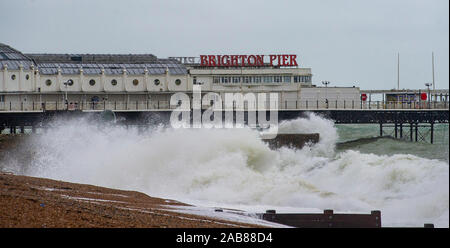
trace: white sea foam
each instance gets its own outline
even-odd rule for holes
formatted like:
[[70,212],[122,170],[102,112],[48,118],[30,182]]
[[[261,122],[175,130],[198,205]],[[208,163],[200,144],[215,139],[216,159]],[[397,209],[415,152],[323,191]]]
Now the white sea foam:
[[335,155],[334,148],[338,136],[332,122],[311,114],[306,118],[283,122],[280,126],[281,132],[319,132],[321,137],[318,144],[299,150],[284,148],[272,151],[258,136],[258,132],[248,129],[170,129],[159,127],[141,133],[136,129],[126,129],[122,127],[100,127],[84,122],[57,122],[53,129],[33,142],[37,153],[27,174],[31,175],[116,188],[137,190],[152,195],[206,206],[233,207],[255,212],[270,208],[280,211],[320,211],[324,209],[333,209],[337,212],[368,212],[381,209],[383,226],[419,226],[431,222],[438,226],[449,227],[449,164],[443,161],[426,159],[411,155],[383,156],[348,150]]

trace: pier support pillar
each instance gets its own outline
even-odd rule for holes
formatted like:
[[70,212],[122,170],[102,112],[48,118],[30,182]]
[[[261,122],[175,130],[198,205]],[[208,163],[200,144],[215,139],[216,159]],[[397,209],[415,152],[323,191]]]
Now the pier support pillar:
[[398,136],[398,125],[396,121],[395,123],[395,137],[397,140]]
[[31,126],[31,131],[33,134],[36,133],[36,128],[33,124],[33,126]]
[[434,122],[431,122],[431,128],[430,132],[431,130],[430,135],[431,136],[430,139],[431,144],[433,144],[434,140]]
[[400,139],[404,138],[403,137],[403,123],[400,123]]
[[380,122],[380,137],[384,136],[383,135],[383,123]]
[[21,125],[20,128],[20,133],[23,134],[26,132],[24,131],[25,129],[23,125]]
[[413,124],[411,121],[410,126],[410,141],[413,141]]
[[415,140],[417,143],[418,139],[418,123],[416,123],[415,126]]

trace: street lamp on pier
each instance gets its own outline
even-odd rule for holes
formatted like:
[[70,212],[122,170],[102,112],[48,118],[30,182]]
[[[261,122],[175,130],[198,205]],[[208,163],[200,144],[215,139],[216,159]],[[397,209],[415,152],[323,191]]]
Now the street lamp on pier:
[[330,85],[330,82],[328,81],[322,81],[322,84],[325,85],[325,96],[326,100],[325,98],[326,107],[328,110],[328,105],[329,101],[328,103],[327,92],[327,87],[329,83]]
[[65,99],[64,99],[66,107],[66,110],[68,110],[68,99],[67,90],[68,86],[69,86],[73,85],[73,81],[74,80],[71,79],[67,80],[67,81],[63,83],[65,87]]
[[432,83],[425,83],[426,88],[427,86],[428,96],[428,101],[429,109],[431,104],[431,99],[430,86],[432,86]]

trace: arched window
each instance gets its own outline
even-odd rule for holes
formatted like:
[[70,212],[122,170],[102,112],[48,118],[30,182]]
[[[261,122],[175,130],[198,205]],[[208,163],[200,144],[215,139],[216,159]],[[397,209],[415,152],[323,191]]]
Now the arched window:
[[47,79],[45,82],[46,86],[51,86],[52,82],[50,79]]
[[92,78],[89,82],[90,85],[93,86],[95,85],[96,81],[93,79]]
[[15,80],[16,79],[16,75],[14,73],[11,77],[12,80]]
[[30,77],[29,74],[26,74],[25,78],[27,79],[25,80],[29,80]]
[[181,80],[180,79],[176,79],[175,82],[176,85],[180,85],[181,84]]
[[114,79],[112,80],[111,81],[111,85],[116,86],[117,85],[117,81],[118,80]]
[[160,85],[160,80],[159,79],[155,79],[154,82],[154,83],[156,86]]

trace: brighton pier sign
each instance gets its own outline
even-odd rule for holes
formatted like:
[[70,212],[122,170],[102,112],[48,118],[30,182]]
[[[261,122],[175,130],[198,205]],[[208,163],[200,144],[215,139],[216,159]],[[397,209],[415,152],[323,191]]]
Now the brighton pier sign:
[[199,62],[197,57],[168,57],[171,59],[175,59],[182,63],[194,64],[198,63],[200,66],[209,67],[245,67],[247,66],[252,67],[271,66],[294,67],[298,66],[297,59],[297,55],[291,54],[273,54],[271,55],[200,55]]

